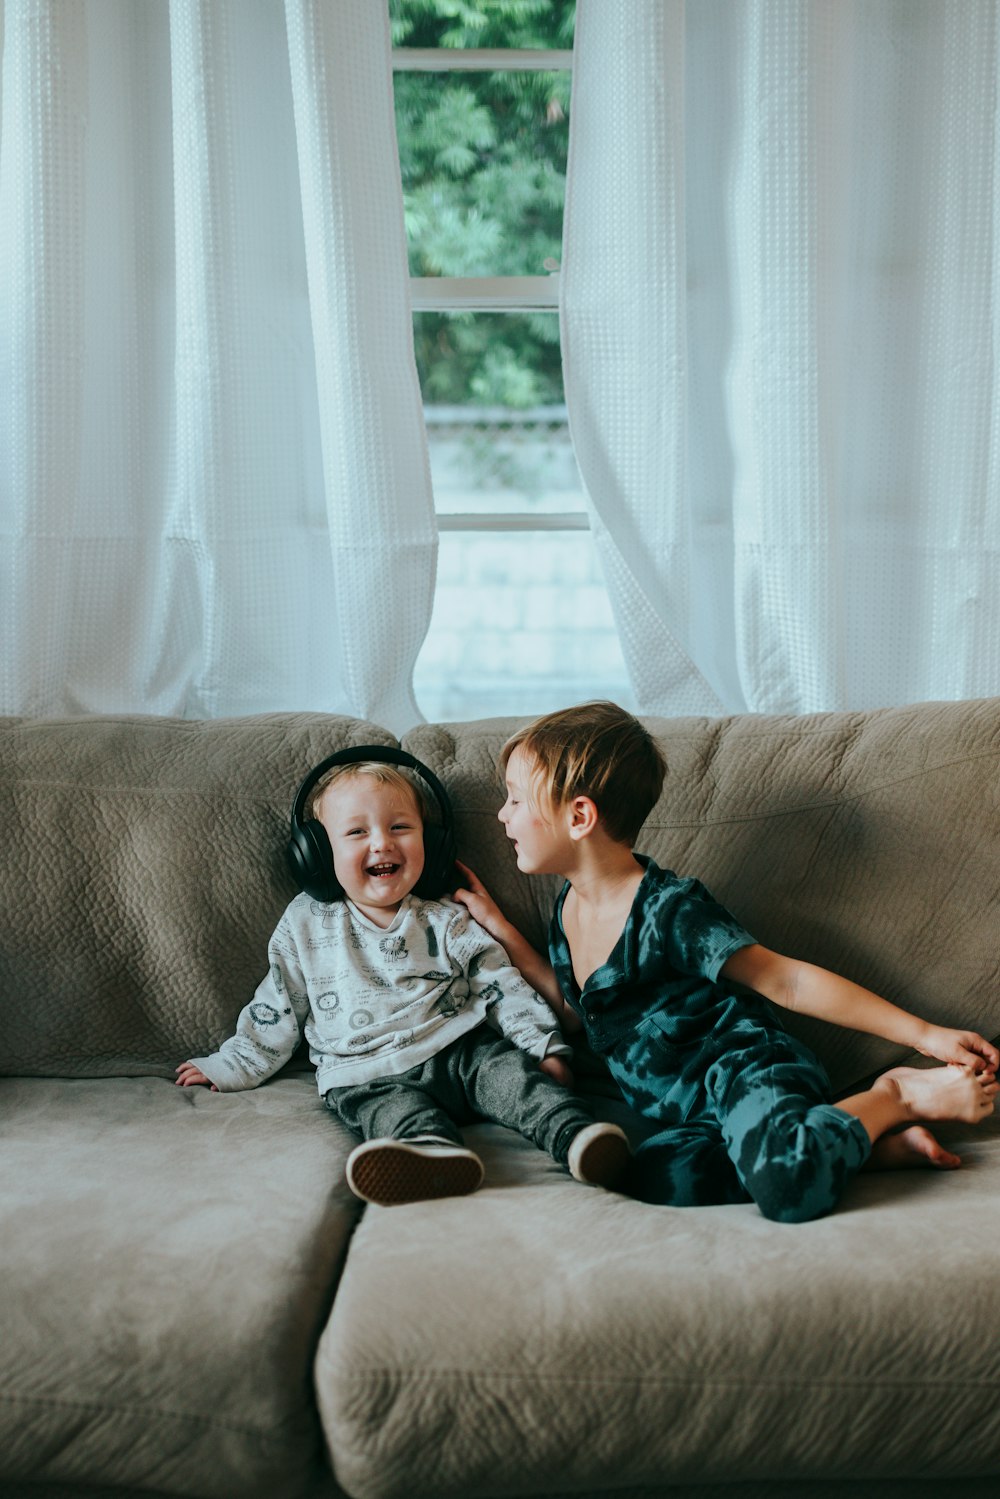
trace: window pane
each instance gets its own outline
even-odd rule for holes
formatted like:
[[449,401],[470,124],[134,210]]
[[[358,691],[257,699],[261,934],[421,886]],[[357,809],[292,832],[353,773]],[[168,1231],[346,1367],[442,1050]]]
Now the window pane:
[[557,313],[524,314],[480,313],[415,313],[415,351],[425,407],[436,506],[439,513],[585,509],[582,487],[569,438],[563,388]]
[[597,697],[611,698],[630,708],[635,707],[590,532],[505,534],[444,533],[441,538],[437,590],[431,627],[415,671],[415,687],[418,704],[429,721],[454,721],[488,716],[531,715]]
[[[431,721],[541,712],[590,697],[607,696],[634,706],[592,537],[589,532],[448,532],[442,533],[434,614],[415,677],[418,702]],[[447,390],[451,403],[427,402],[425,409],[435,502],[439,514],[581,512],[587,506],[569,435],[563,396],[557,314],[427,314],[416,315],[418,359],[426,402],[429,390]],[[502,396],[543,393],[551,399],[534,405],[502,404]],[[496,404],[475,404],[469,390]]]
[[563,404],[564,397],[558,312],[520,314],[499,312],[461,313],[421,312],[414,313],[414,348],[424,405],[499,406],[522,409],[540,405]]
[[389,0],[393,45],[417,48],[447,47],[454,48],[539,48],[572,49],[574,35],[576,0],[463,0],[457,5],[454,0]]
[[424,73],[400,71],[394,74],[395,105],[411,275],[456,277],[544,275],[546,262],[560,258],[568,133],[569,72],[506,71],[486,73]]
[[428,407],[425,411],[436,510],[440,515],[497,513],[582,512],[587,507],[570,439],[565,406],[550,406],[517,411],[502,408]]

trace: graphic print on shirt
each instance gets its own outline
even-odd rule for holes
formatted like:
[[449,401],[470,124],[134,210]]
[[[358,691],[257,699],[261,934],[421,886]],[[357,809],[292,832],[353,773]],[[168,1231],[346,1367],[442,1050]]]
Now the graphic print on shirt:
[[[299,938],[305,950],[314,951],[337,946],[341,943],[343,936],[343,904],[329,904],[311,900],[309,904],[310,915],[315,919],[310,925],[308,931]],[[346,923],[348,939],[353,947],[358,948],[360,944],[350,923]]]
[[[502,1002],[504,998],[504,993],[499,983],[495,981],[490,981],[480,992],[481,998],[485,1001],[487,1008]],[[526,1014],[529,1012],[522,1012],[520,1013]]]
[[387,960],[394,962],[403,962],[408,956],[408,951],[405,940],[401,935],[394,935],[383,938],[379,943],[379,950]]
[[339,902],[326,903],[312,900],[309,908],[312,916],[318,919],[319,923],[324,929],[331,930],[336,929],[339,924],[338,918],[340,909]]
[[263,1001],[257,1001],[250,1004],[249,1013],[255,1024],[262,1027],[268,1027],[278,1024],[282,1016],[290,1014],[291,1010],[287,1007],[281,1011]]
[[[460,1012],[464,1007],[468,998],[468,988],[463,981],[457,980],[452,984],[448,985],[437,998],[435,1006],[439,1014],[447,1018],[451,1018]],[[449,975],[441,975],[443,979]]]

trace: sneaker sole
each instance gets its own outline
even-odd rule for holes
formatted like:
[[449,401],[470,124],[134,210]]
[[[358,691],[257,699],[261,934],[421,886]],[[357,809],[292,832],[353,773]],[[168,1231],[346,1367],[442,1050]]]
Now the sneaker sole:
[[401,1205],[412,1202],[469,1194],[477,1189],[483,1178],[483,1169],[479,1160],[465,1156],[427,1156],[402,1147],[385,1146],[362,1155],[352,1164],[348,1178],[352,1191],[363,1200],[379,1206]]

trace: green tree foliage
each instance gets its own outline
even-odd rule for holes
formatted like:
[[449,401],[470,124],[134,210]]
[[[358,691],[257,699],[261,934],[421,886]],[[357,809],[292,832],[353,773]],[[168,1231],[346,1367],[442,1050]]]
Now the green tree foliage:
[[[396,110],[411,273],[419,276],[541,275],[547,260],[560,260],[567,148],[570,77],[569,72],[401,73],[395,75]],[[415,320],[416,354],[426,401],[525,407],[562,399],[557,317],[553,313],[520,316],[422,313]],[[394,45],[417,48],[572,48],[575,0],[389,0]]]

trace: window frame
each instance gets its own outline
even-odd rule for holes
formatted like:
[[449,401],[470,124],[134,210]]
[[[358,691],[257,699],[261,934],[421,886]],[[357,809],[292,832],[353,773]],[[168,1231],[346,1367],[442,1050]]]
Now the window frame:
[[[541,276],[455,277],[410,277],[412,311],[510,313],[559,312],[559,272],[553,271]],[[392,72],[473,72],[573,71],[573,51],[568,49],[458,48],[392,48]],[[590,517],[586,510],[543,513],[501,512],[436,514],[439,530],[473,532],[554,531],[591,530]]]

